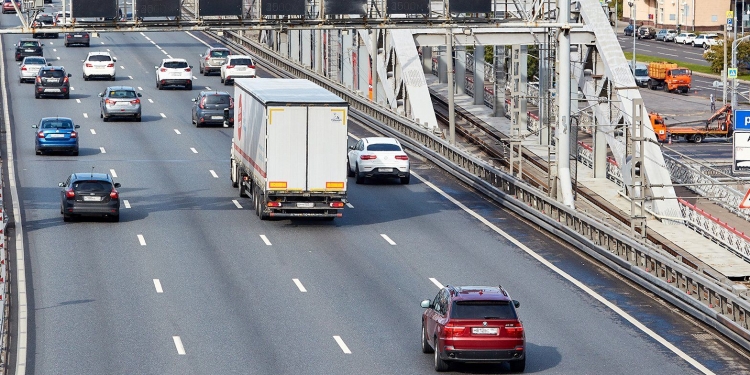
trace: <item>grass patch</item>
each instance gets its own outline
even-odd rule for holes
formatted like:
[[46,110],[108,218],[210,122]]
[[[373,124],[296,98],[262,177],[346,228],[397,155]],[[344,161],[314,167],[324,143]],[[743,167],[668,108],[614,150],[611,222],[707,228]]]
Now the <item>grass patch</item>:
[[[660,57],[651,56],[639,54],[636,54],[636,61],[645,63],[656,62],[661,62],[666,61],[676,63],[680,66],[685,67],[693,71],[702,73],[716,75],[720,78],[720,74],[716,73],[711,70],[710,66],[706,66],[690,63],[678,61],[671,59],[667,59]],[[742,74],[738,74],[738,79],[745,80],[750,80],[750,74],[746,73]],[[624,52],[626,60],[631,61],[632,57],[632,52]]]

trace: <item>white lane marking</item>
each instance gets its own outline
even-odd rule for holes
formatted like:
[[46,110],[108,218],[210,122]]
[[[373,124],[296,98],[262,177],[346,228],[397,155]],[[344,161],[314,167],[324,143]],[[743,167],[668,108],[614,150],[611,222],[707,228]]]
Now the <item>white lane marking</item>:
[[237,201],[239,200],[232,200],[232,201],[234,204],[238,209],[242,209],[243,208],[239,202]]
[[162,118],[166,118],[167,117],[164,113],[160,113],[160,114]]
[[412,171],[412,175],[454,204],[512,243],[542,264],[568,281],[619,315],[656,341],[674,353],[700,371],[705,374],[714,374],[713,372],[653,331],[619,307],[612,303],[584,284],[556,266],[534,251],[474,211],[470,209],[460,202],[433,184]]
[[186,353],[183,345],[181,340],[179,336],[173,336],[173,340],[175,344],[177,351],[179,355],[185,355]]
[[265,235],[260,235],[260,237],[264,242],[267,246],[272,246],[271,242],[268,239]]
[[354,208],[354,206],[352,204],[347,202],[346,205],[348,208]]
[[117,178],[118,177],[116,171],[114,169],[110,169],[110,173],[113,178]]
[[161,50],[162,49],[159,45],[155,44],[155,47]]
[[50,42],[50,45],[54,45],[54,42]]
[[125,69],[124,66],[121,65],[120,68],[124,70]]
[[392,240],[385,234],[381,234],[381,237],[387,241],[390,245],[396,245],[396,243]]
[[56,52],[58,50],[55,48],[53,48],[53,52]]
[[142,87],[137,87],[138,90],[141,91],[143,90]]
[[429,278],[429,280],[439,288],[442,288],[443,286],[437,279],[433,278]]
[[337,342],[341,349],[345,354],[350,354],[352,353],[349,349],[348,347],[341,338],[340,336],[333,336],[334,340]]
[[174,58],[170,55],[168,54],[167,54],[167,57],[170,59]]
[[214,170],[209,170],[210,174],[215,178],[218,178],[218,176]]
[[203,44],[208,47],[211,47],[211,45],[197,37],[190,32],[189,31],[185,31],[185,33],[199,42]]
[[193,153],[197,154],[199,152],[194,148],[190,148],[190,149]]
[[149,98],[148,100],[150,103],[154,103],[152,99]]
[[106,153],[106,149],[105,151],[104,147],[100,147],[100,151],[102,154]]
[[162,54],[166,54],[164,55],[168,54],[166,50],[160,50],[164,53]]
[[205,85],[205,89],[210,91],[212,89],[210,87],[206,86]]
[[193,75],[192,78],[193,80],[197,80],[197,77]]
[[105,43],[102,41],[99,43],[103,45]]
[[153,281],[156,291],[156,293],[160,293],[159,294],[163,293],[163,289],[159,279],[153,279]]
[[96,135],[96,131],[94,129],[90,129],[90,131],[92,135]]
[[58,57],[55,58],[58,60],[62,59],[58,56]]
[[145,37],[147,38],[145,39],[150,39],[143,33],[145,32],[140,32],[140,35],[144,36]]
[[123,203],[125,207],[126,208],[130,209],[131,207],[130,202],[127,200],[123,200]]
[[132,76],[128,76],[129,79],[132,80],[134,79]]
[[84,118],[88,118],[88,114],[87,113],[83,113]]
[[76,99],[76,102],[80,104],[81,102],[81,100],[80,99]]
[[146,246],[146,243],[143,235],[142,234],[138,234],[137,237],[141,246]]
[[177,129],[174,129],[174,132],[179,135],[182,133]]
[[108,47],[106,50],[107,52],[111,52],[111,51]]
[[75,91],[75,88],[74,87],[70,87],[71,92],[72,91]]
[[151,43],[155,45],[156,45],[154,41],[153,40],[149,40],[150,42]]
[[303,285],[298,278],[293,278],[293,281],[296,285],[300,291],[301,292],[307,292],[307,291]]

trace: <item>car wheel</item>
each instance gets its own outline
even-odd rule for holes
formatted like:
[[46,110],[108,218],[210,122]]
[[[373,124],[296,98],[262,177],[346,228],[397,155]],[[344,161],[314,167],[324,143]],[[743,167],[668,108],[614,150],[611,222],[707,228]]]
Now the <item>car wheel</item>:
[[440,358],[440,352],[437,338],[434,338],[435,347],[434,348],[434,370],[438,372],[443,372],[448,370],[449,366],[448,362],[445,361]]
[[364,174],[361,174],[358,168],[358,165],[356,165],[355,168],[355,180],[356,184],[362,184],[366,181],[365,180]]
[[204,69],[200,66],[199,67],[199,73],[203,74],[204,73]]
[[209,76],[210,72],[209,71],[204,69],[202,72],[204,76]]
[[511,372],[524,372],[525,370],[526,359],[524,357],[523,359],[509,362]]
[[68,222],[72,221],[72,216],[68,214],[64,214],[63,212],[63,216],[64,222]]
[[161,83],[157,83],[157,89],[159,90],[163,90],[163,85]]
[[400,180],[401,184],[409,184],[410,182],[410,173],[408,173],[405,177],[401,177]]
[[116,76],[114,75],[113,74],[110,78],[110,81],[114,81],[116,80]]
[[220,82],[223,83],[225,82],[225,80],[223,76],[221,77],[220,78]]
[[66,43],[64,45],[66,48],[70,46],[68,45],[70,44]]
[[85,81],[89,81],[89,77],[84,73],[83,74],[83,78]]
[[188,91],[192,90],[192,84],[188,84],[187,86],[186,84],[186,90],[190,90]]
[[142,122],[142,117],[141,115],[137,115],[135,118],[135,121],[138,122]]
[[90,47],[90,43],[86,43],[85,46],[86,47]]
[[223,81],[223,82],[225,86],[228,85],[230,85],[230,80],[226,79]]
[[75,156],[79,156],[79,151],[80,150],[76,149],[70,153],[72,154],[70,155]]
[[355,175],[355,173],[351,170],[350,165],[348,158],[347,159],[347,177],[354,177]]
[[696,143],[701,143],[703,139],[703,135],[699,134],[697,134],[693,136],[693,142]]
[[119,214],[119,213],[115,215],[111,215],[109,218],[111,222],[119,222],[120,215]]
[[42,97],[38,94],[35,94],[35,99],[39,99]]
[[70,94],[69,93],[65,93],[67,94],[64,94],[64,99],[68,99],[70,98]]
[[238,185],[239,192],[239,196],[244,198],[248,197],[248,195],[245,189],[245,187],[243,183],[241,183],[242,177],[244,176],[240,176],[240,178],[241,179],[237,180],[241,182]]
[[421,345],[422,353],[432,353],[433,349],[430,345],[427,339],[426,334],[426,330],[423,323],[421,332],[422,334],[421,341]]
[[24,83],[24,79],[22,78],[20,78],[19,81],[19,83],[22,83],[20,84]]
[[37,155],[42,155],[42,151],[39,149],[35,149],[36,156]]
[[102,117],[103,121],[104,122],[109,122],[109,117],[104,116]]

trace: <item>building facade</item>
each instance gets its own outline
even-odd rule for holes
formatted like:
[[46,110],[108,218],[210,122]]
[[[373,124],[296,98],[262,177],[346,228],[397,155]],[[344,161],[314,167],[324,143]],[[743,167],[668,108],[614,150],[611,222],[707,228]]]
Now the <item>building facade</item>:
[[[623,18],[628,21],[634,19],[636,25],[649,25],[658,28],[675,29],[679,28],[683,31],[722,31],[727,23],[727,11],[736,10],[737,24],[742,28],[742,8],[750,9],[750,0],[623,0]],[[746,28],[750,29],[747,18],[744,23]]]

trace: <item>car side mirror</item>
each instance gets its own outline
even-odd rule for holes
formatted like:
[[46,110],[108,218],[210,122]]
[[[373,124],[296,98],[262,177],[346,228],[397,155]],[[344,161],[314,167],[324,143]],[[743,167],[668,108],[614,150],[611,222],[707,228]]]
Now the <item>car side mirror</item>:
[[159,69],[159,66],[154,66],[155,69]]
[[422,308],[431,308],[431,301],[429,300],[423,300],[420,305],[421,305]]
[[355,146],[349,146],[348,149],[350,150],[354,150],[355,148]]
[[513,304],[515,308],[519,308],[520,306],[520,302],[516,300],[513,300]]
[[197,102],[197,98],[192,98],[191,101],[193,102]]
[[114,187],[116,188],[120,188],[121,186],[122,185],[118,182],[119,183],[114,183]]
[[79,125],[75,125],[74,128],[78,129],[78,128],[82,127]]
[[45,44],[40,44],[41,47],[45,46]]
[[117,62],[117,58],[115,57],[113,57],[113,61],[116,62]]
[[73,74],[69,73],[68,72],[67,77],[71,78],[69,77],[72,77],[72,75]]
[[33,128],[38,128],[38,125],[36,124],[30,126]]
[[138,96],[136,97],[142,97],[142,94],[140,93],[135,94]]
[[103,93],[99,93],[98,95],[99,97],[103,97]]
[[59,182],[58,185],[60,187],[65,187],[65,183],[61,182]]
[[188,65],[190,66],[188,67],[192,69],[194,67],[192,65]]

